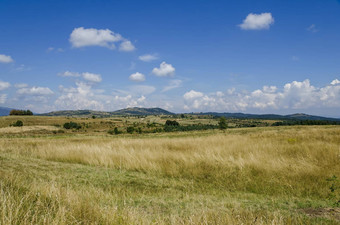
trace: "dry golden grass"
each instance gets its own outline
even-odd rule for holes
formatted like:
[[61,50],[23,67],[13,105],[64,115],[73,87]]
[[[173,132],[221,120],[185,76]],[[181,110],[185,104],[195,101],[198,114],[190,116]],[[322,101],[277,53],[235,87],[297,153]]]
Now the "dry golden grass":
[[54,138],[0,138],[0,223],[9,224],[172,224],[292,224],[319,223],[336,224],[337,220],[333,218],[310,218],[298,211],[299,208],[314,207],[333,207],[336,200],[330,196],[329,183],[326,179],[334,175],[340,178],[340,126],[311,126],[309,127],[286,127],[235,129],[224,132],[219,131],[182,133],[183,137],[178,137],[179,133],[154,135],[113,137],[105,136],[89,136]]
[[58,130],[58,128],[54,126],[24,126],[22,127],[6,127],[0,128],[0,133],[5,133],[10,134],[15,133],[19,133],[39,131],[54,131]]

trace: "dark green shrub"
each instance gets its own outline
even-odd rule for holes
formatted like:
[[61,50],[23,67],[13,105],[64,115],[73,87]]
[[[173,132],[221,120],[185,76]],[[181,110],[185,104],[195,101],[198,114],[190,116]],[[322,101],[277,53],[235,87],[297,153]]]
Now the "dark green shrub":
[[165,126],[179,126],[179,123],[177,121],[173,120],[174,121],[170,120],[167,120],[165,124]]
[[75,129],[79,130],[81,127],[81,125],[77,123],[70,121],[72,122],[66,123],[62,126],[66,129]]
[[22,127],[23,126],[23,122],[20,120],[16,121],[16,122],[12,124],[12,126],[17,127]]
[[128,133],[132,134],[134,131],[135,130],[134,127],[130,127],[132,126],[128,127],[127,128],[127,133]]

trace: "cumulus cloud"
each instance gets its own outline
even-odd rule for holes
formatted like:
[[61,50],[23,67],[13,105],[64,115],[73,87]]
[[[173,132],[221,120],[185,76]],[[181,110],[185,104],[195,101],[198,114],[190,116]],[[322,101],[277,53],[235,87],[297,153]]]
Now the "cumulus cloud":
[[104,110],[116,110],[122,108],[137,106],[145,106],[146,102],[145,94],[152,93],[155,89],[154,87],[141,85],[132,86],[129,91],[120,91],[120,94],[107,95],[102,90],[98,89],[94,89],[92,85],[85,82],[77,81],[74,87],[66,87],[60,86],[59,88],[61,95],[57,98],[55,102],[55,106],[60,109],[81,109]]
[[183,96],[185,100],[189,100],[198,98],[203,97],[203,93],[202,92],[198,92],[193,90],[190,91],[185,93]]
[[17,94],[22,95],[33,95],[37,96],[42,95],[51,95],[55,93],[50,89],[47,87],[32,87],[30,88],[21,88],[17,90]]
[[9,82],[6,82],[0,81],[0,91],[7,89],[11,86]]
[[66,71],[62,73],[57,74],[60,76],[65,77],[78,77],[82,74],[75,72]]
[[174,75],[175,71],[175,68],[170,64],[165,63],[167,62],[163,62],[161,63],[159,68],[154,68],[151,72],[157,76],[162,77],[170,76]]
[[99,101],[96,99],[95,90],[92,89],[91,85],[87,84],[83,82],[76,82],[76,87],[66,88],[65,88],[61,86],[60,89],[63,93],[55,100],[55,105],[63,109],[94,109],[99,110],[103,109],[103,103]]
[[337,79],[336,79],[332,81],[331,84],[331,85],[335,85],[340,84],[340,81]]
[[147,54],[139,56],[139,60],[146,62],[150,62],[158,59],[158,56],[155,54]]
[[266,13],[256,14],[250,13],[243,21],[243,23],[239,25],[241,29],[246,30],[258,30],[269,29],[270,27],[274,22],[274,18],[273,18],[271,13]]
[[137,98],[135,98],[131,95],[126,95],[128,96],[115,96],[113,101],[119,108],[134,107],[140,107],[145,106],[146,101],[146,97],[144,96],[143,95]]
[[10,63],[14,61],[11,56],[3,55],[5,54],[0,54],[0,63]]
[[135,46],[130,42],[132,41],[127,40],[123,41],[120,45],[119,50],[122,51],[127,52],[134,51],[136,49]]
[[85,72],[86,73],[82,73],[83,78],[88,81],[98,83],[102,81],[101,75],[99,74],[97,74]]
[[138,82],[142,82],[145,81],[145,76],[141,73],[137,72],[132,74],[129,76],[129,79],[132,81]]
[[203,111],[207,110],[211,111],[213,109],[219,111],[233,111],[258,110],[277,110],[303,110],[323,108],[336,108],[340,107],[340,81],[336,79],[324,87],[318,88],[312,85],[308,79],[303,81],[295,81],[286,84],[280,89],[275,86],[263,86],[263,88],[249,92],[242,91],[238,92],[235,90],[224,93],[218,92],[206,94],[192,90],[184,94],[183,98],[185,101],[185,109],[189,111],[193,109]]
[[114,42],[117,42],[123,40],[123,37],[119,34],[112,31],[108,29],[99,29],[89,28],[87,29],[83,27],[78,27],[80,28],[75,28],[72,32],[69,40],[73,47],[77,48],[81,47],[92,46],[94,46],[106,47],[114,50],[115,46]]
[[183,83],[182,80],[171,80],[168,85],[163,88],[162,92],[166,92],[176,88],[181,87],[182,83]]

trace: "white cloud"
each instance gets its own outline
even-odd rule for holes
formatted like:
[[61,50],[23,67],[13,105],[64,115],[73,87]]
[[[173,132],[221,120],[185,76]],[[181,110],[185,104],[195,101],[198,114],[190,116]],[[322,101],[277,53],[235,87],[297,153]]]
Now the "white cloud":
[[163,62],[161,63],[159,68],[154,68],[151,72],[157,76],[164,77],[168,76],[172,76],[175,72],[175,68],[170,64],[165,63],[167,62]]
[[22,88],[17,90],[17,94],[22,95],[33,95],[38,96],[51,95],[55,93],[47,87],[32,87],[30,88]]
[[136,49],[135,46],[130,42],[132,41],[127,40],[123,41],[120,45],[119,50],[122,51],[127,52],[134,51]]
[[145,76],[141,73],[137,72],[135,73],[130,75],[129,78],[131,81],[140,82],[146,81],[145,80]]
[[158,56],[155,54],[147,54],[139,56],[139,60],[146,62],[150,62],[158,59]]
[[24,88],[28,87],[28,84],[24,83],[19,83],[14,85],[16,89],[17,88]]
[[[66,88],[60,87],[60,88],[63,93],[59,96],[55,102],[55,105],[63,109],[90,109],[101,110],[105,107],[104,106],[102,102],[95,98],[100,98],[100,95],[99,97],[95,95],[95,90],[92,89],[91,85],[87,84],[83,82],[76,82],[76,87]],[[101,98],[102,100],[105,98]]]
[[340,84],[340,81],[337,79],[336,79],[332,81],[331,84],[331,85],[335,85]]
[[0,54],[0,63],[10,63],[14,61],[11,57],[12,56],[3,55],[5,54]]
[[60,76],[65,77],[79,77],[80,75],[80,73],[74,72],[66,71],[62,73],[57,74]]
[[77,28],[75,28],[72,32],[69,41],[71,42],[72,46],[76,48],[90,46],[97,46],[106,47],[112,49],[116,48],[115,47],[114,42],[117,42],[123,40],[123,37],[119,34],[115,33],[112,31],[108,29],[100,29],[88,28],[88,29],[81,27]]
[[266,13],[256,14],[250,13],[243,21],[243,23],[239,25],[243,30],[258,30],[269,29],[270,27],[274,22],[274,18],[273,18],[271,13]]
[[115,96],[113,100],[111,101],[119,108],[136,107],[141,107],[145,106],[146,101],[146,97],[144,96],[143,95],[137,98],[132,97],[132,95],[128,95],[126,96]]
[[2,104],[6,102],[7,98],[7,94],[1,94],[0,97],[0,104]]
[[100,74],[96,74],[85,72],[86,73],[82,73],[83,78],[88,81],[98,83],[102,81],[101,75]]
[[185,100],[189,100],[198,98],[203,97],[203,93],[202,92],[198,92],[193,90],[190,91],[185,93],[183,96]]
[[10,87],[11,86],[9,82],[6,82],[0,81],[0,91],[4,90]]
[[95,83],[98,83],[102,81],[102,78],[100,74],[97,74],[86,72],[81,73],[75,72],[66,71],[62,73],[57,74],[59,75],[57,76],[68,77],[82,77],[84,80]]
[[165,92],[176,88],[181,87],[182,83],[183,83],[182,80],[171,80],[168,85],[163,88],[162,92]]
[[255,90],[251,92],[242,91],[238,92],[235,89],[231,91],[229,90],[225,93],[215,92],[210,94],[206,94],[192,90],[184,94],[183,97],[185,101],[185,110],[189,111],[190,110],[209,111],[213,110],[220,111],[240,111],[259,110],[268,112],[268,110],[273,110],[277,112],[281,112],[281,110],[302,110],[304,111],[314,109],[332,109],[340,107],[340,81],[336,79],[324,87],[318,88],[310,84],[308,79],[301,82],[295,81],[285,84],[280,91],[276,86],[265,86],[261,89]]
[[316,26],[317,25],[314,24],[310,25],[307,29],[307,31],[309,31],[313,33],[315,33],[319,31],[316,27]]

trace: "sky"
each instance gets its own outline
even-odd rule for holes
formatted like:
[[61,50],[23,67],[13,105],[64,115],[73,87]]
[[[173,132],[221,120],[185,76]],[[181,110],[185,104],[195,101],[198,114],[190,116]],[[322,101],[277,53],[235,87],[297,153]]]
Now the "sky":
[[160,107],[173,112],[213,112],[273,113],[280,114],[304,113],[340,118],[340,0],[310,0],[306,1],[280,0],[265,0],[261,1],[243,0],[220,1],[196,0],[147,1],[61,0],[0,0],[0,106],[13,108],[28,109],[38,113],[60,110],[88,109],[106,111],[112,111],[128,107]]

